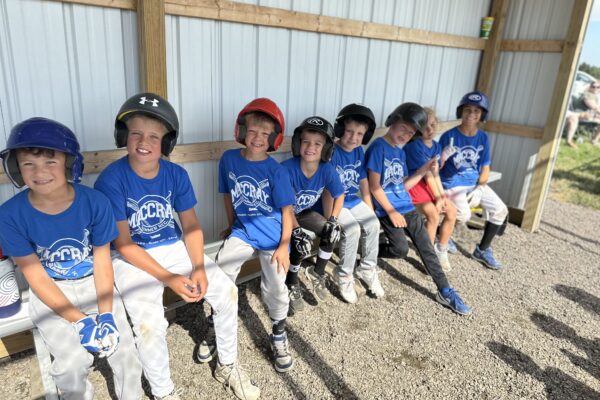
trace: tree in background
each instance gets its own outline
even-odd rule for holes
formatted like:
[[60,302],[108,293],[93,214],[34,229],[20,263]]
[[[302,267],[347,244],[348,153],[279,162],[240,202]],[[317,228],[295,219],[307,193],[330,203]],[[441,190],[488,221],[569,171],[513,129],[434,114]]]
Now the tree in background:
[[597,79],[600,79],[600,67],[591,65],[584,62],[580,64],[579,69],[579,70],[587,73],[591,75]]

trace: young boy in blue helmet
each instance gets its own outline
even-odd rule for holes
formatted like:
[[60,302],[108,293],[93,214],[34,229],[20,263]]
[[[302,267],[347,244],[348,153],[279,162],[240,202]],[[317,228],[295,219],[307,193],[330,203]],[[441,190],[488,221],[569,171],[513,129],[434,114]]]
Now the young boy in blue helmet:
[[[215,379],[231,389],[240,399],[258,399],[260,391],[240,367],[237,358],[237,288],[214,262],[204,254],[204,236],[194,209],[196,198],[188,174],[182,167],[162,158],[169,155],[177,143],[179,124],[176,112],[167,100],[153,93],[140,93],[126,100],[116,116],[114,135],[117,147],[127,147],[127,155],[109,165],[98,178],[94,186],[106,195],[111,202],[120,235],[112,242],[117,251],[113,255],[116,286],[121,294],[136,335],[136,343],[144,371],[155,399],[176,400],[181,398],[171,378],[166,337],[168,324],[164,316],[163,297],[164,287],[168,286],[187,303],[198,302],[204,297],[212,307],[217,346],[208,347],[200,345],[198,361],[209,362],[217,351],[218,359],[213,374]],[[179,218],[180,226],[175,219],[175,212]]]
[[366,166],[369,176],[369,186],[374,199],[376,213],[389,243],[380,248],[380,257],[405,258],[408,253],[408,244],[406,234],[411,238],[426,269],[432,278],[438,289],[436,300],[461,315],[468,315],[471,311],[470,307],[464,303],[458,294],[449,284],[427,231],[423,215],[417,212],[408,191],[429,172],[434,172],[438,161],[435,156],[409,177],[405,153],[399,146],[406,144],[416,132],[424,130],[427,124],[428,117],[424,109],[416,103],[403,103],[394,110],[385,121],[388,131],[384,136],[375,140],[366,152]]
[[30,286],[29,315],[44,341],[53,359],[50,371],[62,399],[93,399],[95,390],[87,378],[94,359],[93,354],[106,357],[113,371],[114,388],[118,398],[137,400],[142,397],[141,378],[142,370],[120,295],[113,287],[113,271],[110,254],[110,243],[118,234],[109,201],[102,193],[78,184],[83,170],[83,160],[76,137],[70,129],[55,121],[44,118],[31,118],[14,126],[7,141],[7,148],[0,153],[6,174],[17,188],[28,187],[0,206],[0,243],[5,253],[10,256],[21,269]]
[[[327,296],[325,281],[325,268],[342,233],[341,227],[337,219],[343,206],[344,190],[338,174],[330,161],[334,148],[334,128],[328,121],[318,116],[312,116],[304,120],[294,131],[292,139],[292,157],[282,163],[288,169],[295,195],[294,218],[290,259],[290,267],[286,280],[290,293],[290,310],[295,313],[304,309],[304,302],[298,280],[298,273],[302,260],[310,255],[312,240],[301,230],[303,228],[313,232],[320,238],[319,247],[315,266],[308,267],[305,271],[315,298],[319,301],[324,301]],[[325,190],[334,199],[331,214],[328,219],[312,208],[320,199]]]
[[491,157],[490,143],[487,135],[478,125],[486,120],[489,110],[489,103],[486,95],[477,91],[467,93],[463,96],[456,110],[456,116],[461,119],[460,125],[444,133],[441,137],[439,142],[442,148],[453,147],[450,152],[452,156],[447,159],[440,171],[440,177],[448,198],[455,206],[457,210],[457,222],[465,224],[471,218],[471,208],[481,206],[484,210],[484,214],[487,220],[481,242],[476,246],[472,256],[486,266],[496,270],[502,268],[502,264],[494,257],[491,246],[492,241],[496,235],[502,235],[507,222],[508,208],[496,193],[487,184],[490,172]]

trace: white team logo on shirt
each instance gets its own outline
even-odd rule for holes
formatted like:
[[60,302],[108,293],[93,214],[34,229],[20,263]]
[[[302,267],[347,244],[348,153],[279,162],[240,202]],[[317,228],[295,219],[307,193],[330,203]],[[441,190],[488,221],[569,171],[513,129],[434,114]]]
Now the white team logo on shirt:
[[384,180],[381,188],[386,188],[389,184],[398,185],[403,182],[404,175],[404,171],[403,166],[401,160],[397,158],[393,158],[392,160],[384,159],[385,172],[384,173]]
[[242,203],[252,208],[259,208],[269,213],[274,209],[267,203],[270,196],[265,190],[270,187],[268,179],[263,180],[259,182],[250,176],[246,175],[242,175],[238,177],[232,172],[229,172],[229,177],[234,183],[234,187],[230,191],[234,208],[238,208]]
[[[91,263],[93,262],[90,256],[92,248],[89,242],[89,231],[84,229],[82,241],[72,238],[62,238],[56,241],[47,247],[36,246],[36,253],[42,264],[47,268],[63,276],[68,276],[70,271],[84,261]],[[83,271],[84,276],[87,271]]]
[[452,160],[456,169],[458,170],[462,168],[471,169],[477,169],[477,163],[480,157],[480,153],[484,150],[484,146],[481,145],[476,148],[473,146],[469,146],[459,147],[457,152],[454,156]]
[[166,198],[156,195],[146,195],[137,201],[128,197],[126,206],[134,212],[128,217],[128,222],[132,235],[139,234],[153,234],[167,227],[174,229],[173,210],[171,205],[170,198],[172,193],[170,191]]
[[324,188],[320,188],[318,191],[310,190],[303,190],[299,191],[296,195],[296,200],[294,208],[294,211],[296,214],[300,212],[313,206],[318,200],[321,196]]
[[350,188],[359,189],[359,185],[358,183],[360,176],[358,169],[361,165],[361,161],[357,160],[355,164],[350,164],[343,166],[336,166],[336,170],[339,175],[344,187],[346,194]]

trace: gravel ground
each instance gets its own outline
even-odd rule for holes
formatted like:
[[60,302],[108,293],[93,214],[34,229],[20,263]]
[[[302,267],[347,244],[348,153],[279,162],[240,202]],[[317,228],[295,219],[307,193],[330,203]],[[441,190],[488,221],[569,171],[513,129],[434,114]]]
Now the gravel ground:
[[[597,234],[600,223],[600,212],[548,200],[540,230],[530,235],[510,225],[505,235],[494,242],[495,253],[506,267],[500,272],[488,270],[468,257],[482,231],[462,229],[455,235],[462,254],[451,256],[453,269],[448,278],[474,310],[470,317],[458,316],[436,302],[433,282],[426,276],[412,251],[408,261],[380,260],[381,278],[387,296],[379,300],[362,295],[357,305],[344,304],[330,284],[333,295],[323,304],[317,305],[310,293],[305,296],[310,305],[305,311],[289,319],[289,339],[296,364],[292,372],[285,374],[276,373],[270,364],[267,337],[271,325],[260,299],[258,280],[240,286],[239,350],[240,358],[260,387],[264,399],[530,399],[600,399],[600,277],[600,241]],[[173,379],[178,387],[184,389],[183,399],[229,399],[235,398],[210,376],[215,364],[201,365],[194,362],[196,346],[205,331],[205,311],[199,304],[179,309],[168,334]],[[29,377],[32,351],[23,353],[0,365],[0,398],[30,399]],[[99,400],[110,398],[102,371],[107,371],[101,364],[91,372]]]

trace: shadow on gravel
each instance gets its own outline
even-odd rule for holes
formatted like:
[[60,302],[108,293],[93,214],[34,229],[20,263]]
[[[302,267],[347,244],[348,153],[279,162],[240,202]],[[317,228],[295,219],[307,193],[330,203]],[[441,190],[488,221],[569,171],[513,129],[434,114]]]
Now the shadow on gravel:
[[552,229],[554,229],[572,236],[576,239],[574,240],[570,240],[566,239],[564,235],[560,235],[555,233],[548,229],[540,229],[540,231],[560,241],[567,242],[571,245],[579,248],[587,252],[600,256],[600,252],[594,251],[591,248],[583,246],[579,241],[582,240],[591,244],[593,248],[597,248],[598,246],[594,246],[597,242],[592,240],[573,233],[569,231],[559,227],[543,222],[541,223],[547,225]]
[[600,298],[593,295],[582,289],[574,287],[563,285],[555,285],[554,287],[555,291],[564,297],[572,301],[577,303],[581,306],[588,311],[593,312],[600,315]]
[[431,291],[415,282],[403,274],[396,268],[389,263],[383,258],[379,258],[378,263],[379,267],[391,276],[400,282],[412,288],[416,291],[435,302],[436,301],[435,296]]
[[549,367],[542,369],[535,363],[531,357],[520,351],[504,344],[496,342],[488,342],[487,345],[490,351],[516,371],[520,373],[525,373],[531,376],[543,384],[544,384],[547,398],[551,400],[580,399],[595,399],[600,398],[600,394],[590,387],[585,384],[580,382],[557,368]]
[[[541,225],[545,225],[549,227],[567,234],[572,236],[582,241],[583,241],[596,245],[600,245],[600,241],[599,240],[595,240],[588,237],[582,236],[580,235],[565,229],[559,226],[543,221],[541,221]],[[546,233],[548,233],[547,230]]]
[[[205,300],[204,299],[198,303],[189,303],[184,306],[185,310],[181,309],[185,313],[186,317],[184,318],[180,317],[179,312],[173,323],[180,325],[184,329],[188,332],[188,334],[195,344],[192,354],[194,362],[199,363],[197,360],[197,352],[200,343],[206,334],[208,329],[208,318],[205,314],[203,304]],[[210,366],[214,368],[214,365]]]
[[585,353],[587,358],[579,356],[565,349],[560,349],[570,360],[575,365],[584,370],[597,379],[600,379],[600,339],[597,338],[592,340],[579,336],[574,329],[560,321],[548,316],[538,313],[534,313],[530,316],[533,323],[540,329],[556,338],[567,340]]
[[[340,398],[352,400],[358,400],[359,398],[337,373],[322,359],[312,345],[305,340],[300,333],[288,324],[287,329],[290,347],[293,347],[299,357],[303,358],[305,362],[322,381],[328,389],[336,398]],[[260,288],[256,285],[244,285],[239,288],[240,312],[240,318],[249,333],[254,344],[257,348],[268,349],[261,353],[267,361],[271,362],[270,353],[269,333],[265,330],[262,322],[255,311],[250,307],[248,299],[248,291],[260,297]],[[277,375],[290,389],[294,399],[307,399],[307,396],[296,382],[293,370],[289,373]]]

